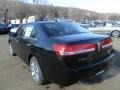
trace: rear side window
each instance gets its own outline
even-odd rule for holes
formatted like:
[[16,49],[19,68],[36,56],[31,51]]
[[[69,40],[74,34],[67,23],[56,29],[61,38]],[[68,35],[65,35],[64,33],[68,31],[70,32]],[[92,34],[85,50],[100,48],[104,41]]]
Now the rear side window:
[[36,34],[34,25],[24,25],[20,27],[17,33],[20,37],[21,36],[31,38],[35,38],[35,34]]
[[80,25],[68,22],[49,22],[45,23],[41,23],[41,28],[42,26],[43,31],[46,31],[44,32],[48,35],[47,36],[51,37],[52,36],[57,36],[68,35],[73,34],[84,33],[89,32],[89,31],[81,27]]
[[27,25],[24,29],[24,35],[22,36],[26,37],[29,37],[30,38],[33,30],[34,28],[34,26],[32,25]]
[[19,36],[23,36],[24,30],[24,26],[21,26],[17,31],[17,35]]

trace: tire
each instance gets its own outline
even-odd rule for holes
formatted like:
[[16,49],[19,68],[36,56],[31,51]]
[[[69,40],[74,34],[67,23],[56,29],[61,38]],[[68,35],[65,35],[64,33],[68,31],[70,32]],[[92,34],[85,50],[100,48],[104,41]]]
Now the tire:
[[111,35],[114,37],[118,38],[120,35],[120,31],[114,30],[116,31],[113,31]]
[[10,53],[12,56],[16,56],[16,55],[12,47],[11,43],[9,43],[9,47]]
[[41,69],[37,59],[34,57],[33,56],[30,60],[30,72],[33,80],[36,85],[41,85],[45,84],[45,80]]

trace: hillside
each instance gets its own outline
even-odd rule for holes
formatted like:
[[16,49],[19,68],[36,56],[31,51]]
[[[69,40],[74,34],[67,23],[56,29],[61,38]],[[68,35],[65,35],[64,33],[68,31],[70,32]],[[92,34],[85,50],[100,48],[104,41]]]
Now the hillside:
[[8,18],[10,19],[21,18],[21,19],[32,15],[37,15],[41,18],[47,17],[50,18],[56,18],[54,17],[61,18],[68,18],[73,19],[79,21],[88,19],[86,20],[99,20],[97,19],[104,20],[108,19],[113,20],[119,20],[120,18],[120,14],[108,13],[99,13],[92,11],[82,9],[74,8],[59,7],[55,7],[51,5],[47,6],[49,5],[35,5],[34,3],[34,5],[21,2],[17,2],[14,0],[0,0],[0,16],[1,18],[5,16],[5,13],[8,8],[8,12],[6,13]]

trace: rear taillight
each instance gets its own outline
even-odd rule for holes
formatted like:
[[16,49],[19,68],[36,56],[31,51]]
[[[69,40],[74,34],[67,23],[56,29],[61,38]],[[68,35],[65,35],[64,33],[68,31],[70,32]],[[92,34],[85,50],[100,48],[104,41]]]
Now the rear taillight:
[[94,52],[96,49],[96,45],[94,44],[89,44],[75,45],[63,45],[59,44],[55,44],[53,45],[54,51],[55,51],[57,55],[64,56],[69,56],[78,54],[82,54],[90,52]]
[[109,39],[106,39],[102,41],[101,40],[101,44],[102,48],[106,48],[107,47],[112,46],[112,38],[107,38]]

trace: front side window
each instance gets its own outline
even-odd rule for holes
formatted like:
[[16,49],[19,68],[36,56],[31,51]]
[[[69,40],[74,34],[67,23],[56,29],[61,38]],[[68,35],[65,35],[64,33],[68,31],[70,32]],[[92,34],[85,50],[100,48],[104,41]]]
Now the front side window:
[[65,35],[76,34],[89,32],[89,31],[83,28],[79,25],[74,23],[64,22],[50,22],[46,23],[41,23],[41,26],[43,30],[44,30],[47,35],[47,36],[51,37],[52,36],[60,36]]

